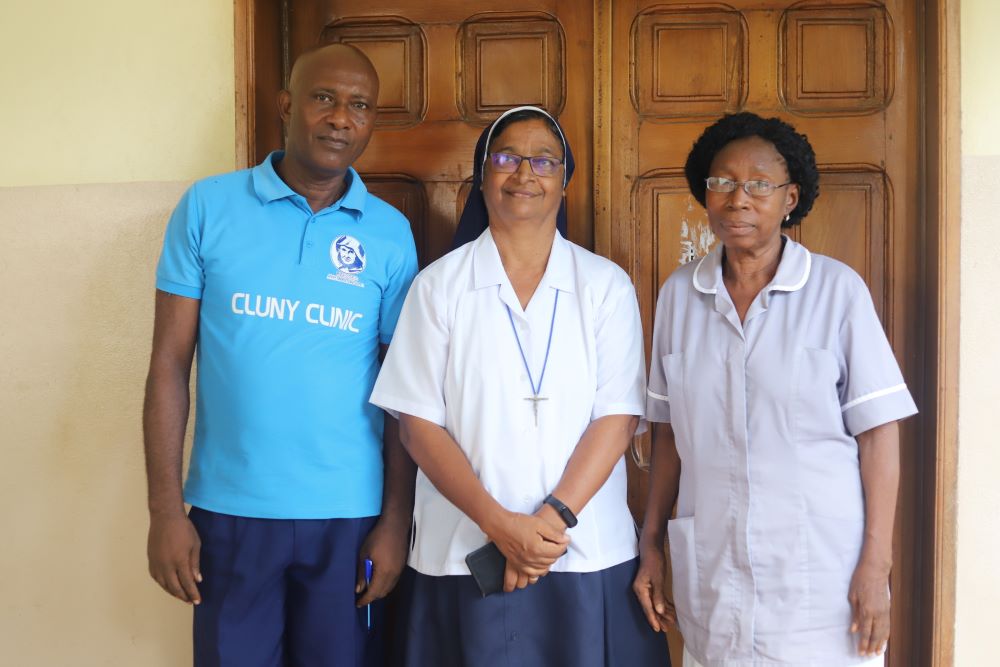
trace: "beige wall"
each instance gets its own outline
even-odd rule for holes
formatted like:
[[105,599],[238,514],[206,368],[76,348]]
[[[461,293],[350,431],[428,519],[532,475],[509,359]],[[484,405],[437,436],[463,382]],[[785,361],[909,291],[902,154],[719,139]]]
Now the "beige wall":
[[[226,0],[107,0],[97,3],[64,1],[0,4],[0,89],[6,93],[0,116],[0,186],[0,199],[0,360],[0,436],[5,462],[0,469],[0,519],[8,537],[0,551],[0,572],[5,573],[0,604],[0,664],[35,666],[140,665],[150,667],[186,664],[190,650],[188,610],[159,592],[145,574],[145,518],[139,414],[151,322],[152,273],[165,219],[189,179],[233,168],[232,3]],[[962,667],[994,664],[992,608],[1000,595],[1000,574],[994,560],[1000,551],[1000,447],[992,415],[1000,401],[1000,353],[994,343],[1000,320],[992,295],[1000,281],[1000,235],[997,230],[1000,141],[994,112],[1000,101],[992,65],[1000,60],[1000,45],[989,30],[1000,23],[1000,6],[992,0],[962,0],[963,134],[962,293],[958,580],[956,664]]]
[[154,265],[167,216],[190,179],[234,168],[233,23],[232,0],[111,0],[91,1],[0,2],[0,147],[0,187],[0,201],[0,437],[4,458],[0,471],[0,522],[5,534],[0,553],[0,664],[22,667],[172,667],[190,663],[190,614],[186,607],[161,593],[145,572],[146,520],[140,432],[141,397],[151,330]]
[[993,0],[962,0],[962,146],[961,304],[958,502],[958,555],[956,633],[956,665],[974,667],[997,664],[993,608],[1000,597],[1000,569],[996,566],[1000,549],[1000,432],[995,419],[1000,400],[1000,348],[996,344],[1000,323],[996,294],[1000,279],[1000,134],[997,123],[1000,94],[995,68],[1000,59],[1000,46],[994,30],[1000,25],[1000,4]]
[[4,157],[0,164],[0,186],[18,185],[183,180],[231,169],[234,162],[233,0],[103,0],[94,3],[75,0],[10,1],[0,3],[0,85],[4,98],[0,136]]
[[0,285],[0,308],[5,322],[0,338],[4,380],[0,386],[0,414],[4,459],[0,472],[0,512],[6,537],[0,552],[0,572],[4,572],[0,618],[0,664],[23,666],[163,666],[184,664],[189,648],[187,610],[160,593],[145,572],[145,511],[139,416],[151,325],[152,273],[164,221],[185,186],[178,183],[128,184],[0,188]]

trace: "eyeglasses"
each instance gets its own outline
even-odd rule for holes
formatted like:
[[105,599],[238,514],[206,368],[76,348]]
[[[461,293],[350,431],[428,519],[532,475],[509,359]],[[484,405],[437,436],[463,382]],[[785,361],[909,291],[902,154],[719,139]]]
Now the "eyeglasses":
[[714,192],[725,193],[731,193],[735,191],[737,186],[741,186],[748,195],[758,197],[765,197],[771,195],[776,189],[792,184],[791,181],[778,185],[773,184],[765,180],[753,180],[742,182],[720,177],[709,177],[705,179],[707,189]]
[[533,173],[537,176],[547,177],[555,174],[564,161],[545,156],[524,156],[501,152],[499,153],[491,153],[489,157],[494,170],[499,173],[513,173],[518,170],[522,161],[527,160]]

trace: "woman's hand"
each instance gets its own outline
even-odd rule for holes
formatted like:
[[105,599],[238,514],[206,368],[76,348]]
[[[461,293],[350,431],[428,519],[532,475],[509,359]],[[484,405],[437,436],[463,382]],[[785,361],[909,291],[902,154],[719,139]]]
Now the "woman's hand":
[[564,530],[560,531],[547,521],[539,516],[521,514],[512,512],[505,512],[486,534],[494,542],[507,559],[507,567],[505,573],[504,590],[509,593],[515,588],[523,588],[546,574],[553,563],[564,554],[570,541]]
[[681,462],[677,449],[672,427],[667,423],[653,423],[649,492],[639,546],[640,566],[633,584],[633,590],[639,600],[650,626],[656,631],[666,632],[667,628],[677,626],[675,606],[666,596],[665,575],[666,571],[664,550],[666,526],[677,498],[681,471]]
[[861,656],[876,656],[883,652],[889,638],[890,630],[890,617],[889,572],[884,568],[861,559],[854,572],[850,584],[848,596],[852,610],[852,620],[850,631],[858,635],[858,651]]
[[860,470],[865,500],[865,535],[860,557],[851,580],[848,596],[852,609],[851,633],[858,633],[858,650],[860,655],[878,655],[883,651],[889,638],[890,628],[889,577],[892,565],[892,536],[899,479],[899,447],[897,422],[890,422],[858,434]]
[[[548,573],[549,568],[545,568],[544,572],[538,575],[538,570],[533,568],[529,571],[518,570],[508,559],[505,571],[505,589],[509,592],[515,588],[522,589],[537,582]],[[555,532],[565,535],[566,527],[562,519],[553,507],[544,503],[541,508],[535,512],[534,516],[545,521]]]
[[532,575],[516,569],[508,559],[505,567],[504,578],[504,592],[511,592],[515,589],[523,589],[531,585],[538,583],[539,579],[549,571],[547,569],[544,574],[538,575]]
[[670,627],[676,627],[676,613],[673,603],[665,595],[665,579],[666,569],[663,549],[661,545],[640,545],[640,565],[632,587],[646,616],[647,621],[655,632],[665,631]]

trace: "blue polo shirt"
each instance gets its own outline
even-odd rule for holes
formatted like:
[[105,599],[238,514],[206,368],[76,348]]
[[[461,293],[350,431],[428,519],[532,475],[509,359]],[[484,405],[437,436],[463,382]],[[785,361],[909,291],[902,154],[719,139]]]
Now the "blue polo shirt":
[[353,168],[347,176],[348,188],[339,201],[316,213],[273,170],[284,154],[276,152],[255,168],[198,181],[185,193],[168,223],[156,280],[157,289],[201,301],[197,351],[197,393],[194,444],[185,490],[186,502],[211,511],[258,518],[345,518],[377,515],[381,511],[383,412],[367,402],[379,369],[379,344],[389,344],[403,301],[418,266],[409,222],[400,212],[369,193]]

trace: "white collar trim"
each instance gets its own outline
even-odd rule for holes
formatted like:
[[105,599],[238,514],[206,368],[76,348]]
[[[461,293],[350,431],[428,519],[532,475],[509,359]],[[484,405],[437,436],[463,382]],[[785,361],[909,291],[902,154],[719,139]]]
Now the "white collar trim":
[[[785,245],[774,279],[763,291],[779,291],[794,292],[804,287],[811,273],[811,254],[807,248],[785,236]],[[722,246],[720,242],[710,252],[700,259],[692,275],[692,283],[695,289],[704,294],[717,294],[722,280]]]

